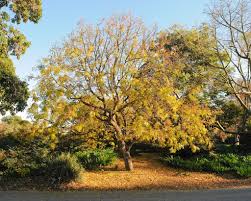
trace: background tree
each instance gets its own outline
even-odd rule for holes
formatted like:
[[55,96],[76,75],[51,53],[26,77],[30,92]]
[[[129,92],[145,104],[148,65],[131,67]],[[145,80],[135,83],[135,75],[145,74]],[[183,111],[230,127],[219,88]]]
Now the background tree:
[[159,143],[168,146],[172,153],[185,148],[189,148],[194,152],[202,148],[206,149],[212,146],[211,140],[212,134],[210,131],[214,122],[214,118],[216,111],[212,112],[210,106],[213,105],[216,94],[221,93],[223,86],[219,89],[219,80],[221,73],[218,69],[211,69],[211,66],[217,63],[218,59],[214,49],[214,39],[208,27],[203,25],[201,27],[188,30],[178,26],[175,26],[168,30],[160,33],[154,51],[158,54],[159,64],[145,66],[142,71],[143,82],[149,93],[147,102],[145,106],[148,110],[151,124],[158,136],[162,136],[166,140],[160,140]]
[[[234,97],[238,102],[238,103],[243,109],[242,117],[236,133],[246,133],[248,119],[249,119],[251,110],[250,105],[251,85],[251,56],[250,52],[251,48],[251,19],[250,0],[244,0],[236,1],[230,0],[219,0],[209,7],[208,13],[211,18],[211,24],[214,29],[214,33],[216,42],[216,51],[218,54],[219,64],[215,66],[224,72],[223,80],[228,84],[230,97]],[[221,128],[226,131],[222,126]]]
[[31,21],[37,23],[41,17],[42,11],[41,0],[0,0],[0,69],[0,111],[3,115],[7,111],[15,112],[17,111],[21,111],[25,108],[28,97],[28,91],[27,84],[18,79],[15,73],[15,69],[11,60],[10,56],[16,56],[18,59],[26,50],[30,44],[25,37],[14,25],[22,22],[27,23],[25,22]]
[[27,104],[26,102],[29,96],[28,90],[28,86],[26,82],[22,81],[17,77],[15,75],[11,75],[7,73],[2,70],[0,70],[0,97],[1,101],[0,106],[0,113],[4,115],[6,111],[10,111],[12,113],[24,110]]
[[[190,88],[201,88],[200,101],[211,105],[215,105],[218,100],[219,95],[221,99],[228,87],[222,80],[223,72],[219,69],[215,67],[219,61],[218,55],[215,51],[215,39],[212,31],[210,27],[206,24],[202,24],[201,26],[188,29],[178,26],[173,26],[167,31],[161,33],[159,39],[159,43],[163,46],[158,48],[166,49],[167,54],[166,58],[170,58],[170,54],[174,55],[171,61],[175,61],[178,65],[177,70],[179,70],[179,74],[174,78],[175,86],[179,91],[180,96],[185,95]],[[172,72],[171,68],[168,73]]]
[[18,138],[24,138],[28,136],[29,138],[29,136],[32,132],[31,133],[32,128],[32,124],[28,121],[27,120],[23,120],[20,116],[7,116],[3,118],[2,119],[2,124],[6,125],[4,131],[0,134],[5,135],[12,135]]

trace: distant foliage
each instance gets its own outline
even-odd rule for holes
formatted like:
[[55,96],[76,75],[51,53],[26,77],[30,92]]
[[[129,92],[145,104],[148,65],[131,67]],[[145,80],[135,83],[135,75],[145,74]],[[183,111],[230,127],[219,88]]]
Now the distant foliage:
[[95,149],[95,150],[82,151],[78,152],[75,154],[81,164],[85,169],[92,170],[96,170],[108,165],[111,165],[115,160],[117,156],[117,155],[113,150],[109,149],[105,149],[103,150],[99,149]]
[[217,120],[226,128],[230,128],[234,129],[238,127],[238,126],[241,122],[241,116],[243,115],[243,111],[240,105],[237,103],[233,101],[226,101],[226,100],[219,105],[219,106],[222,112],[217,116]]

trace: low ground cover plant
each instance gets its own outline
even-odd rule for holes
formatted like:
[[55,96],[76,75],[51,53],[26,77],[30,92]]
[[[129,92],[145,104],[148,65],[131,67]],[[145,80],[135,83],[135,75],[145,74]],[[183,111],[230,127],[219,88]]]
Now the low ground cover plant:
[[111,149],[90,149],[92,150],[80,151],[75,153],[75,154],[78,159],[78,160],[83,167],[88,170],[97,170],[102,168],[105,166],[110,165],[114,162],[117,157],[117,154]]
[[251,175],[251,155],[247,155],[245,156],[232,153],[226,153],[224,154],[214,154],[204,155],[193,157],[187,158],[183,158],[179,156],[173,156],[165,157],[161,159],[165,164],[178,168],[180,168],[193,171],[202,171],[220,173],[232,173],[239,176],[246,177],[250,177]]

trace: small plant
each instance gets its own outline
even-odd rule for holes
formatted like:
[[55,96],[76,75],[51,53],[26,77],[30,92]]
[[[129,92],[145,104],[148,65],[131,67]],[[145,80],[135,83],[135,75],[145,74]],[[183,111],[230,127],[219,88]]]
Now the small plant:
[[78,162],[77,158],[69,153],[62,153],[54,159],[53,159],[49,162],[48,162],[46,170],[46,175],[55,182],[57,183],[60,182],[64,182],[76,179],[79,177],[82,170],[82,168],[80,164]]
[[111,149],[106,149],[102,150],[97,149],[93,150],[82,151],[75,153],[79,161],[84,168],[90,170],[96,170],[113,163],[117,156],[115,152]]

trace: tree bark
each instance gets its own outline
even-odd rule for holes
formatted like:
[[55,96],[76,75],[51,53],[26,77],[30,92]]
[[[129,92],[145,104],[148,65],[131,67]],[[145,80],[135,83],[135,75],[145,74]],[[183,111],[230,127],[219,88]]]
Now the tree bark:
[[117,134],[118,145],[121,152],[122,153],[125,165],[125,169],[128,171],[132,171],[133,169],[133,164],[132,159],[130,154],[130,150],[133,144],[132,142],[130,145],[127,145],[125,141],[121,139],[123,136],[123,135],[122,131],[120,127],[116,121],[113,117],[110,123],[114,128]]
[[130,154],[130,147],[126,145],[126,144],[123,140],[121,143],[121,152],[122,152],[125,165],[125,169],[128,171],[132,171],[133,169],[133,165],[132,158]]

